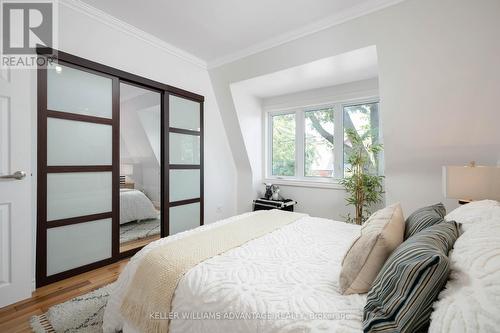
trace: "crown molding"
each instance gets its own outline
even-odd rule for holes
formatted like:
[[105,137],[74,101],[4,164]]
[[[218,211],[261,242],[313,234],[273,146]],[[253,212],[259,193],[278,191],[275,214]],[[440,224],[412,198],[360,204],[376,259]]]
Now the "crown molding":
[[376,0],[374,1],[368,1],[351,8],[342,11],[323,19],[310,24],[303,27],[269,39],[228,55],[220,57],[208,62],[208,69],[212,69],[264,51],[284,44],[329,28],[363,16],[403,2],[404,0]]
[[107,13],[85,3],[79,0],[59,0],[57,4],[62,5],[91,17],[113,28],[130,35],[162,50],[166,52],[201,68],[207,70],[207,63],[203,60],[148,33],[130,24],[120,20]]

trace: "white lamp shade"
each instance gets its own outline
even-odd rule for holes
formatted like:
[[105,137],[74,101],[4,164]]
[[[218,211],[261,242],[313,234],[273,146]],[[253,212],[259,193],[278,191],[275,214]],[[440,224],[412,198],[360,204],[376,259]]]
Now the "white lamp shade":
[[480,166],[443,166],[443,189],[445,198],[450,198],[468,200],[482,200],[487,199],[496,200],[500,200],[500,167]]
[[133,175],[133,165],[131,164],[121,164],[120,167],[120,175],[123,175],[128,176]]

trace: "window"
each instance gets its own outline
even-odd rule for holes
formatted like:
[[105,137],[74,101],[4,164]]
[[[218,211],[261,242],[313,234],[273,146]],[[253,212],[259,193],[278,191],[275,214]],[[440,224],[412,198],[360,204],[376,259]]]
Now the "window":
[[[286,179],[304,181],[329,182],[344,177],[350,167],[346,163],[351,144],[347,138],[345,131],[350,128],[355,130],[358,135],[362,136],[366,143],[379,143],[379,102],[371,100],[358,103],[336,103],[322,107],[274,112],[269,112],[267,120],[268,124],[268,140],[267,177],[277,179]],[[370,155],[370,171],[374,173],[380,173],[380,156]]]
[[295,124],[295,114],[284,114],[282,115],[278,115],[272,116],[272,175],[277,176],[295,176]]
[[[364,142],[367,144],[374,144],[379,143],[379,128],[378,103],[365,103],[363,104],[344,106],[343,124],[344,128],[344,144],[343,148],[344,152],[344,161],[348,160],[346,157],[352,146],[350,142],[349,142],[345,133],[348,128],[353,128],[360,137],[364,138]],[[380,170],[379,161],[380,156],[375,156],[371,153],[369,153],[371,163],[368,170],[373,173],[379,173]],[[345,162],[344,163],[344,173],[346,175],[350,166]]]
[[304,164],[305,177],[334,177],[334,108],[327,109],[311,111],[305,111]]

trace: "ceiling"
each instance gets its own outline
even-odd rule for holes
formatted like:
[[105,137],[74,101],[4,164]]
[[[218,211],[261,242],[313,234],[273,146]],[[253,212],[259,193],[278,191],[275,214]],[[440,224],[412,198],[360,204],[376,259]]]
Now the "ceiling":
[[246,93],[259,98],[265,98],[315,89],[374,78],[378,77],[378,64],[377,51],[375,46],[367,47],[311,62],[298,66],[235,83],[231,84],[231,89],[243,89]]
[[316,31],[347,19],[359,16],[399,1],[396,0],[201,0],[81,0],[89,5],[107,13],[203,60],[209,64],[219,62],[226,58],[252,50],[261,50],[310,32]]

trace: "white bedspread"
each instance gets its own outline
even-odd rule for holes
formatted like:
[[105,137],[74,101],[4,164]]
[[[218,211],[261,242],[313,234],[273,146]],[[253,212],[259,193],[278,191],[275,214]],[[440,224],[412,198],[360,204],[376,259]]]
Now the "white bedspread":
[[159,214],[150,200],[144,193],[138,190],[132,189],[120,189],[120,224],[122,224],[138,220],[152,219],[157,218]]
[[[339,294],[338,278],[344,253],[359,233],[359,226],[319,218],[305,217],[274,232],[201,263],[189,271],[179,283],[172,302],[173,314],[194,316],[192,320],[171,320],[169,332],[361,332],[362,312],[366,299],[365,295],[344,296]],[[148,251],[162,244],[184,236],[188,233],[200,231],[237,220],[244,214],[153,242],[135,255],[123,271],[110,298],[104,314],[104,332],[114,332],[123,328],[125,333],[134,331],[120,315],[119,308],[139,262]],[[251,316],[250,320],[235,320],[234,316]],[[219,316],[223,319],[198,320],[207,316]]]

